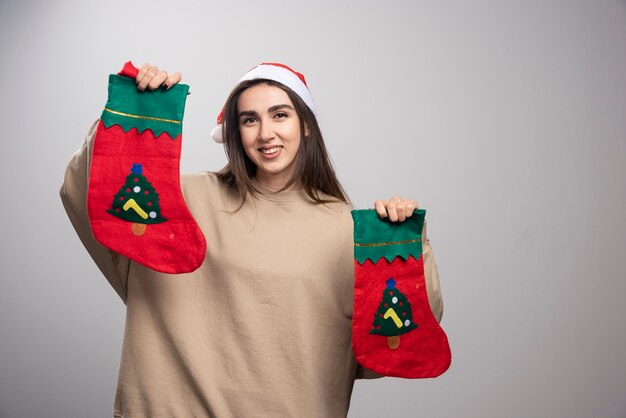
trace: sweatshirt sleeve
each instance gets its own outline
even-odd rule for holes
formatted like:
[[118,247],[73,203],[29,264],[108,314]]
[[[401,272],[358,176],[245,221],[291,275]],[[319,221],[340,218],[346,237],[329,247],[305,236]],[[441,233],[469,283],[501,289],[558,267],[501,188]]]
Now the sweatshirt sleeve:
[[439,276],[431,245],[427,235],[426,223],[424,223],[422,234],[422,253],[425,279],[427,292],[431,309],[433,314],[439,323],[441,321],[443,314],[443,301],[440,286]]
[[92,148],[99,120],[92,124],[81,147],[72,157],[66,169],[63,183],[60,190],[61,199],[68,216],[77,234],[88,252],[106,278],[121,298],[126,303],[127,280],[130,263],[129,259],[108,249],[100,244],[94,237],[92,231],[87,210],[87,195]]

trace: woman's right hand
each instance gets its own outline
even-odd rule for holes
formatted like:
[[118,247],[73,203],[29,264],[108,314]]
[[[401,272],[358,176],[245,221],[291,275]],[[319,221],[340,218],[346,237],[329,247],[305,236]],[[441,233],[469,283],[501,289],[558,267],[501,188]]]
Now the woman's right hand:
[[147,63],[145,63],[140,67],[136,78],[137,88],[142,91],[143,91],[147,88],[154,90],[163,85],[167,89],[180,82],[182,78],[181,73],[177,71],[170,74],[163,70],[161,70],[157,67]]

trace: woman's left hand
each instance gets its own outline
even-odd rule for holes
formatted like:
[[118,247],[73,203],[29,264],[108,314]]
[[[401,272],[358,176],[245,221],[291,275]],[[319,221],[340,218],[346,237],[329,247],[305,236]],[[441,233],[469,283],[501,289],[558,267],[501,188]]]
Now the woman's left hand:
[[380,218],[387,218],[392,222],[402,222],[412,215],[414,210],[418,208],[418,204],[417,201],[398,197],[399,196],[394,196],[388,200],[376,200],[375,205],[375,209]]

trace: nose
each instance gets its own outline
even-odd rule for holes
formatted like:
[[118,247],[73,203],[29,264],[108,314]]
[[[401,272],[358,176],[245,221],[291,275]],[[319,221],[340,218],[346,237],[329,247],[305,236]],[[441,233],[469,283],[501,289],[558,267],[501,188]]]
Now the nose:
[[259,125],[259,139],[265,141],[271,140],[274,136],[274,132],[272,128],[271,123],[268,121],[262,121]]

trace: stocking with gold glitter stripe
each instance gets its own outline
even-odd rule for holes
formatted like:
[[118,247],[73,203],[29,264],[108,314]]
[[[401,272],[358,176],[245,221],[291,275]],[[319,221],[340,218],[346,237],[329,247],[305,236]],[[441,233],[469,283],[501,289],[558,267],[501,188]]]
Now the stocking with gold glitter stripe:
[[138,70],[128,61],[120,73],[109,77],[108,100],[98,125],[94,141],[90,172],[87,205],[91,225],[95,238],[106,247],[152,269],[167,273],[181,273],[193,271],[200,266],[204,259],[206,250],[205,238],[188,209],[181,194],[179,166],[182,138],[182,123],[188,86],[179,83],[168,90],[160,89],[142,92],[136,88],[135,79]]
[[381,375],[409,378],[422,378],[439,376],[449,368],[451,357],[447,336],[439,325],[431,310],[426,289],[423,264],[421,235],[426,211],[418,208],[405,222],[395,223],[380,219],[374,210],[356,210],[352,212],[354,222],[355,260],[354,308],[353,321],[353,348],[358,362],[363,366]]

